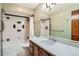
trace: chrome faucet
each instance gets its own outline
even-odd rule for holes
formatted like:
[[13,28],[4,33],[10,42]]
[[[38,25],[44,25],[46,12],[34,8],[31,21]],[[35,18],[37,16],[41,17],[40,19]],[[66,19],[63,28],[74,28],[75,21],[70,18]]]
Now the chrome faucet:
[[54,40],[53,38],[52,41],[56,42],[55,38]]
[[56,42],[56,40],[52,38],[51,40],[49,37],[49,40],[53,41],[51,42]]

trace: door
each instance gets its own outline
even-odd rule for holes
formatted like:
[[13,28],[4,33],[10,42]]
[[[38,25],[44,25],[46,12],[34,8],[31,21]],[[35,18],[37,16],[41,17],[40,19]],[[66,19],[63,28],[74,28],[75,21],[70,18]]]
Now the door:
[[79,41],[79,20],[72,20],[72,40],[74,40]]
[[72,11],[72,40],[79,41],[79,10],[74,10],[76,11]]
[[41,36],[46,37],[50,36],[49,35],[49,19],[42,19],[41,22]]
[[4,15],[4,20],[3,18],[4,23],[4,27],[3,36],[3,55],[7,55],[5,56],[9,55],[8,56],[12,55],[16,55],[17,53],[21,48],[24,43],[25,39],[26,34],[25,36],[26,32],[26,27],[25,29],[26,26],[25,21],[26,23],[26,18],[14,16],[8,15]]

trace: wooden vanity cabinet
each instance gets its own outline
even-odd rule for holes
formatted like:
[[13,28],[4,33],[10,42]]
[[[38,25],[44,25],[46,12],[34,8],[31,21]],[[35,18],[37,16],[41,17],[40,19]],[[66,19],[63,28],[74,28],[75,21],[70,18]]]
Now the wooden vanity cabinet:
[[39,56],[48,56],[48,52],[47,54],[42,48],[39,48]]
[[38,56],[38,47],[35,43],[34,46],[34,56]]
[[43,49],[31,41],[30,42],[30,54],[34,56],[56,56],[54,55],[53,55],[47,52]]
[[39,56],[56,56],[53,54],[51,54],[45,50],[39,47]]
[[30,41],[30,45],[29,50],[30,48],[30,54],[33,55],[34,53],[34,43]]
[[30,40],[30,45],[29,50],[30,48],[30,54],[34,56],[38,56],[38,46],[31,41]]

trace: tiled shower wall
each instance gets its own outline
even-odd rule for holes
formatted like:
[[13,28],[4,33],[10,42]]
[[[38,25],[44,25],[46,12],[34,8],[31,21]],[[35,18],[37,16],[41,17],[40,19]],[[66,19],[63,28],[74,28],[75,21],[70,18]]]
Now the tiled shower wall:
[[[2,7],[5,11],[10,13],[11,12],[12,14],[16,14],[19,15],[17,14],[21,15],[29,17],[27,16],[32,15],[33,15],[33,10],[28,8],[23,7],[15,4],[8,3],[4,3],[3,2]],[[27,28],[28,28],[27,30],[26,28],[26,30],[27,34],[26,35],[26,40],[28,35],[29,37],[29,25],[29,21],[25,23],[27,24],[26,27]],[[23,9],[21,11],[18,9]]]
[[43,13],[44,12],[40,9],[42,9],[41,6],[39,6],[35,9],[34,16],[34,35],[36,36],[40,36],[40,29],[41,31],[40,27],[41,29],[40,23],[40,19],[47,18],[49,18],[47,14]]

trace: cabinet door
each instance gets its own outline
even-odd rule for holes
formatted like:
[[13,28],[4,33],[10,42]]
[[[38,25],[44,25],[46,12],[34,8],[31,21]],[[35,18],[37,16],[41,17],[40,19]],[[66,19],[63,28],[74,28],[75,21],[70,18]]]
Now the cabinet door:
[[34,53],[34,45],[30,40],[30,54],[33,55]]
[[38,46],[34,44],[34,56],[38,56]]
[[39,56],[48,56],[48,55],[43,49],[39,48]]

